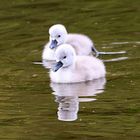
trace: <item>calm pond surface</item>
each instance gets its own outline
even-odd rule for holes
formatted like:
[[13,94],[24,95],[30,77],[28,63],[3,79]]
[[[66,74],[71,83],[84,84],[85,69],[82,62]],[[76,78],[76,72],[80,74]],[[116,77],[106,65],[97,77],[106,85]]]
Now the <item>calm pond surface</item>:
[[[0,2],[0,90],[0,139],[3,140],[57,140],[106,140],[120,139],[124,140],[140,140],[140,134],[140,61],[140,0],[134,0],[68,0],[70,1],[62,0],[4,0]],[[107,78],[91,82],[72,85],[60,85],[51,83],[48,74],[48,70],[41,65],[35,65],[31,62],[41,61],[41,55],[44,45],[48,40],[48,30],[51,25],[58,23],[65,24],[69,32],[85,33],[93,39],[97,49],[101,51],[127,51],[127,54],[102,56],[99,58],[108,59],[123,57],[129,57],[125,60],[105,63],[107,70]],[[69,95],[65,97],[65,93]]]

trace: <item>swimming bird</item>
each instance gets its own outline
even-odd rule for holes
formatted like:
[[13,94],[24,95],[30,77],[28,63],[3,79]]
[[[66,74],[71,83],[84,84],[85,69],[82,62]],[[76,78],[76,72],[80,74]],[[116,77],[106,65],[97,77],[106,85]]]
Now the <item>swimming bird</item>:
[[90,55],[92,54],[92,50],[97,56],[98,54],[98,53],[95,47],[94,48],[94,43],[92,41],[88,36],[81,34],[68,33],[64,25],[60,24],[56,24],[56,25],[51,26],[49,30],[49,42],[45,45],[42,55],[42,59],[49,60],[55,60],[55,58],[54,54],[58,46],[64,44],[64,43],[69,44],[75,49],[77,55]]
[[94,45],[93,41],[87,36],[82,34],[72,33],[68,33],[64,25],[60,24],[55,24],[49,28],[49,41],[44,47],[44,49],[42,55],[42,59],[45,60],[55,60],[55,58],[54,54],[58,46],[65,43],[70,44],[75,50],[77,55],[90,55],[92,54],[96,56],[97,58],[99,55],[112,54],[122,54],[126,53],[125,51],[115,52],[101,52],[97,51],[97,50]]
[[105,67],[102,61],[95,57],[89,56],[77,56],[75,51],[73,47],[71,45],[67,44],[62,44],[64,45],[61,45],[57,48],[55,53],[56,61],[56,62],[50,71],[50,78],[52,82],[57,83],[75,83],[87,81],[100,78],[103,77],[105,77],[106,72]]

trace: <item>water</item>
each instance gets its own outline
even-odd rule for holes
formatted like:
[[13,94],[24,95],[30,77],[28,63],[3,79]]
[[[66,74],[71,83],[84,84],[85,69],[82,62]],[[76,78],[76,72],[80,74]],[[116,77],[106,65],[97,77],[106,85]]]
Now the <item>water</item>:
[[[21,139],[25,140],[30,139],[36,140],[51,139],[63,140],[68,139],[81,140],[81,139],[94,140],[92,139],[99,140],[105,139],[109,140],[116,139],[121,139],[125,140],[134,139],[140,140],[140,97],[139,92],[140,74],[139,70],[140,58],[140,53],[139,49],[140,45],[140,17],[139,0],[130,1],[132,0],[113,0],[102,1],[92,0],[72,0],[68,1],[60,0],[53,0],[49,1],[41,0],[24,0],[20,1],[16,0],[6,0],[0,2],[0,81],[0,139],[11,139],[16,140]],[[33,62],[41,61],[41,53],[44,45],[48,39],[48,30],[51,24],[61,23],[65,25],[70,32],[77,32],[89,35],[94,41],[97,49],[101,51],[127,51],[128,54],[101,56],[101,59],[107,60],[122,57],[128,57],[128,59],[117,61],[106,62],[107,72],[106,82],[104,83],[104,87],[98,91],[93,89],[94,91],[87,97],[85,96],[91,92],[89,92],[91,87],[86,85],[82,86],[85,90],[88,89],[85,95],[81,97],[76,96],[72,96],[67,97],[58,95],[57,89],[61,89],[58,85],[56,89],[53,89],[48,76],[48,71],[43,66],[33,64]],[[72,109],[75,114],[75,118],[69,122],[60,120],[59,115],[61,113],[61,109],[71,111]],[[79,93],[79,88],[74,88],[72,93]],[[69,85],[68,85],[65,92],[60,92],[62,93],[69,92]]]

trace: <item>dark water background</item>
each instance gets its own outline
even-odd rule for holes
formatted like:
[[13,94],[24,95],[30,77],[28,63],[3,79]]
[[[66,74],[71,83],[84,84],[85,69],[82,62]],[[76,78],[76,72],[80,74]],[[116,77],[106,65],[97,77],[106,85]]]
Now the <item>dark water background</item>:
[[[70,1],[62,0],[4,0],[0,2],[0,139],[4,140],[8,139],[17,140],[56,140],[69,139],[78,140],[108,140],[119,139],[128,140],[132,139],[140,140],[140,134],[140,65],[140,0],[68,0]],[[74,32],[83,33],[89,35],[94,41],[97,49],[103,51],[117,51],[126,50],[128,54],[113,56],[103,56],[102,59],[109,59],[119,57],[128,57],[127,60],[105,63],[107,70],[107,75],[104,93],[95,95],[95,101],[86,102],[89,100],[79,102],[74,99],[76,101],[78,117],[76,121],[67,122],[58,120],[57,115],[58,107],[59,97],[55,96],[51,87],[48,75],[48,71],[40,65],[35,65],[31,62],[37,61],[41,61],[41,55],[44,44],[48,41],[48,30],[51,24],[61,23],[66,26],[69,32]],[[92,99],[91,95],[88,99]]]

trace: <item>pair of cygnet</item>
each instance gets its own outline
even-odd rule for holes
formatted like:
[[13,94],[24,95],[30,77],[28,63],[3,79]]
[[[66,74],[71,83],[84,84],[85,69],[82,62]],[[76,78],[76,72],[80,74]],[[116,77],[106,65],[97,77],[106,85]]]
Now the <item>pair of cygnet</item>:
[[87,81],[97,79],[103,77],[105,77],[106,72],[105,67],[102,61],[95,57],[91,56],[92,52],[94,52],[97,57],[98,53],[94,46],[93,41],[92,43],[91,39],[84,35],[78,34],[68,34],[65,27],[63,25],[57,24],[58,25],[54,25],[49,29],[50,39],[49,43],[45,46],[42,56],[42,59],[49,60],[56,60],[56,63],[50,71],[50,77],[52,82],[57,83],[75,83]]

